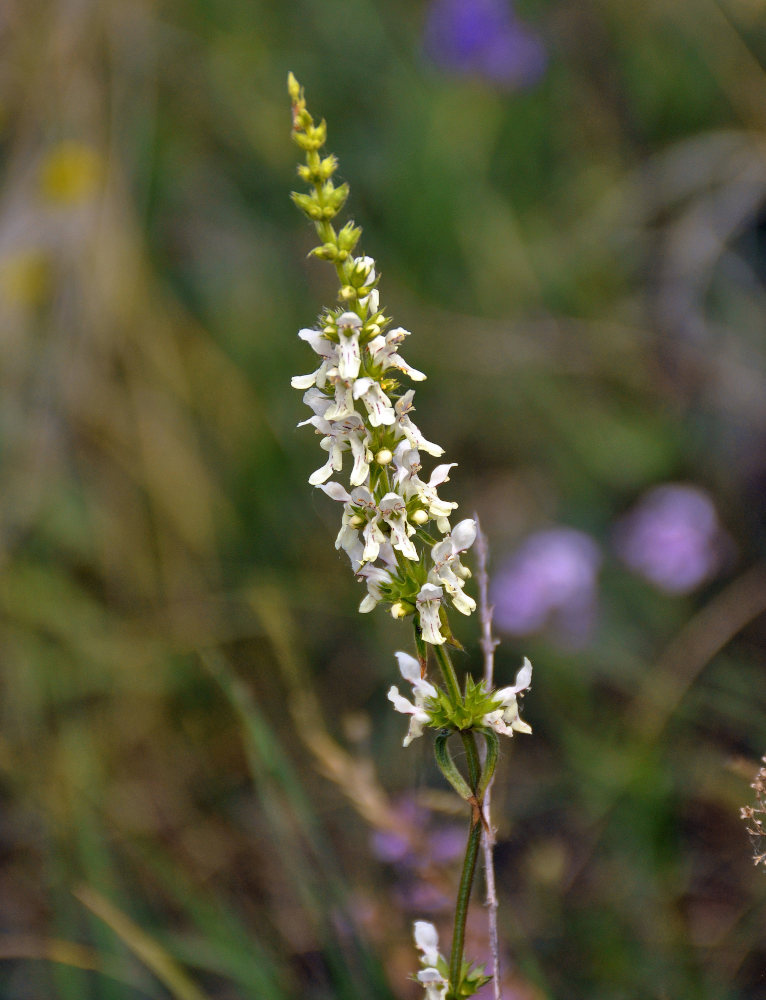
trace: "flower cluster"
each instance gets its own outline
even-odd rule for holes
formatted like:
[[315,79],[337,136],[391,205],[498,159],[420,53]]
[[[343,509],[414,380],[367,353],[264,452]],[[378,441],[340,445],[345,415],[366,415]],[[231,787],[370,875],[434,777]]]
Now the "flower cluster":
[[470,997],[489,981],[490,977],[485,975],[483,966],[474,966],[464,961],[461,966],[459,982],[451,993],[447,963],[439,950],[438,934],[434,925],[426,921],[416,921],[414,925],[414,938],[416,947],[420,954],[421,968],[415,977],[425,990],[426,1000],[446,1000],[448,995],[463,998]]
[[404,748],[422,734],[426,726],[439,729],[489,729],[501,735],[513,736],[514,732],[531,733],[531,727],[520,718],[517,695],[521,696],[531,687],[532,665],[526,657],[512,685],[489,693],[483,687],[468,678],[461,705],[454,705],[446,694],[435,687],[421,675],[420,663],[413,657],[402,651],[396,653],[401,675],[413,688],[413,702],[402,696],[395,685],[390,688],[388,696],[396,711],[410,717],[409,729],[403,741]]
[[[419,382],[426,376],[408,364],[398,352],[409,332],[399,326],[389,330],[391,322],[381,307],[374,259],[353,254],[361,232],[351,222],[337,232],[331,222],[348,196],[347,185],[334,186],[332,177],[338,164],[334,157],[318,155],[326,134],[324,122],[316,125],[307,110],[301,88],[291,76],[289,84],[293,107],[293,138],[306,152],[306,164],[299,167],[300,176],[314,186],[310,194],[293,194],[294,201],[315,224],[322,243],[311,253],[334,263],[340,283],[340,306],[324,311],[316,327],[298,333],[320,359],[316,371],[292,378],[292,387],[304,391],[304,401],[314,414],[298,426],[313,425],[327,458],[308,480],[344,507],[335,547],[346,551],[355,574],[368,588],[359,610],[366,613],[383,601],[396,619],[414,615],[422,640],[438,645],[452,638],[445,610],[447,601],[460,613],[470,615],[476,603],[463,589],[470,572],[459,559],[477,537],[474,520],[465,519],[452,528],[449,520],[458,504],[441,499],[437,489],[447,482],[454,463],[436,465],[427,480],[421,478],[421,452],[439,458],[444,449],[426,439],[412,419],[414,390],[401,387],[400,376]],[[332,477],[346,476],[347,486]]]
[[423,985],[426,991],[426,1000],[442,1000],[446,997],[449,984],[447,976],[447,963],[439,951],[438,934],[434,925],[426,921],[416,921],[414,925],[414,939],[417,950],[421,953],[420,960],[422,967],[416,975],[417,980]]

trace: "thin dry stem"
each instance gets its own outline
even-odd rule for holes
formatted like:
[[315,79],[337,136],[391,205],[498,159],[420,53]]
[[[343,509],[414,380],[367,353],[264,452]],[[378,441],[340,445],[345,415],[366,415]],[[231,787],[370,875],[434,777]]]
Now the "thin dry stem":
[[[492,964],[494,1000],[502,1000],[497,920],[498,904],[496,892],[493,853],[495,833],[490,814],[492,778],[484,795],[484,813],[486,821],[482,838],[482,846],[484,858],[489,935]],[[477,527],[476,551],[477,555],[477,571],[476,576],[479,594],[479,616],[481,624],[481,637],[480,644],[484,658],[484,679],[487,690],[491,690],[494,682],[494,650],[498,643],[492,636],[492,619],[493,609],[489,603],[488,584],[488,546],[486,537],[482,532],[478,515],[474,514]]]

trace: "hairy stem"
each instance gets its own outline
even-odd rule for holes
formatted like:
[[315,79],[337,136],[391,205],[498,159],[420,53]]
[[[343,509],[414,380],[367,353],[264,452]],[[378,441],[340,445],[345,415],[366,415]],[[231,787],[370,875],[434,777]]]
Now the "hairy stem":
[[[456,903],[454,928],[450,958],[450,988],[456,998],[461,976],[466,924],[469,904],[481,839],[482,825],[479,817],[474,810],[472,818]],[[481,766],[474,734],[471,730],[460,733],[465,749],[471,789],[475,794],[479,786],[481,775]]]
[[461,976],[466,923],[470,896],[476,867],[482,830],[481,822],[472,820],[456,903],[454,930],[451,949],[449,978],[450,986],[450,997],[456,998]]
[[433,648],[449,695],[455,705],[460,705],[462,701],[459,685],[455,671],[448,653],[443,645],[435,645]]

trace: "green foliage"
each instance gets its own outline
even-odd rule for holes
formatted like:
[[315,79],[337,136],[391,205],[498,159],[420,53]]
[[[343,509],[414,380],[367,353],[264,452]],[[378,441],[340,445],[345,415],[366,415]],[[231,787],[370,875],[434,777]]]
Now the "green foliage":
[[483,716],[500,707],[500,703],[493,693],[488,693],[483,681],[475,682],[469,673],[467,674],[462,699],[455,704],[447,692],[439,688],[435,699],[427,700],[426,707],[431,717],[432,728],[446,728],[460,731],[475,728],[481,728]]

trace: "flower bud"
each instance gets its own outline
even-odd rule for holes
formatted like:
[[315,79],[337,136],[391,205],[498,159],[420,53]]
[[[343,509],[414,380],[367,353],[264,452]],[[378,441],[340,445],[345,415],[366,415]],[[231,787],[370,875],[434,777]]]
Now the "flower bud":
[[378,465],[385,466],[390,464],[393,459],[393,453],[387,448],[381,448],[375,456],[375,460]]
[[412,523],[421,526],[426,524],[429,519],[429,515],[426,510],[421,508],[414,511],[409,518]]
[[413,613],[415,609],[408,602],[398,601],[391,606],[391,614],[394,619],[401,619]]

